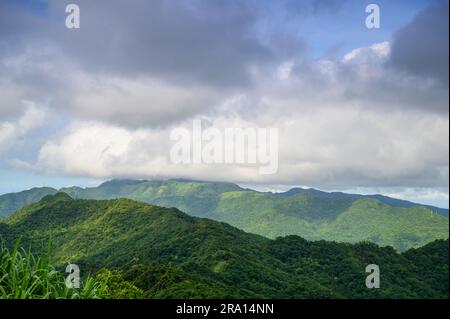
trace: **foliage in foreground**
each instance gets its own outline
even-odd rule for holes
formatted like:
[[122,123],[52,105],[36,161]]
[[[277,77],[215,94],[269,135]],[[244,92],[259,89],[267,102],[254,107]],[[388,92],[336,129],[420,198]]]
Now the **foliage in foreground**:
[[94,299],[101,298],[105,299],[126,298],[140,298],[142,291],[138,288],[123,279],[121,273],[115,273],[105,269],[99,272],[95,277],[87,276],[81,283],[80,288],[76,289],[67,287],[65,283],[65,276],[60,272],[50,263],[49,254],[45,253],[37,255],[28,250],[19,247],[19,240],[13,248],[9,249],[3,245],[0,248],[0,299]]
[[88,277],[83,281],[80,289],[71,289],[66,286],[65,281],[65,277],[59,272],[55,268],[49,261],[48,255],[44,253],[38,256],[29,251],[19,247],[19,241],[13,248],[9,249],[4,246],[0,247],[0,299],[51,299],[68,298],[72,299],[77,298],[97,298],[97,287],[98,285],[92,277]]

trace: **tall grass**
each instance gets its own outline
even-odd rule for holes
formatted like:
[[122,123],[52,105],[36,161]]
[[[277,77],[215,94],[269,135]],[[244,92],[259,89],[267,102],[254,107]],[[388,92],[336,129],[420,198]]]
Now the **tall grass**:
[[98,298],[97,293],[99,284],[91,277],[86,278],[82,283],[79,289],[68,288],[65,283],[65,278],[62,273],[58,272],[50,262],[49,257],[49,253],[44,253],[39,256],[33,254],[30,250],[26,250],[20,247],[19,241],[17,241],[13,248],[9,249],[3,245],[0,248],[0,299],[57,299],[62,298],[69,299],[79,299]]

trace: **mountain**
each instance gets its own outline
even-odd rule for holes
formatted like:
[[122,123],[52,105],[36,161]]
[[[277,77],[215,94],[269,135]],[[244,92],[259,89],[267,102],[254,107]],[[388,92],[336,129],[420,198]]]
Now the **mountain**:
[[193,216],[204,217],[228,223],[245,231],[273,238],[278,236],[297,235],[310,240],[331,240],[347,242],[358,242],[367,239],[381,245],[390,245],[401,251],[414,247],[418,247],[436,239],[448,239],[449,227],[448,218],[440,215],[424,206],[402,207],[389,205],[382,202],[388,197],[376,197],[337,193],[327,193],[312,189],[294,189],[289,192],[277,194],[260,192],[242,188],[237,185],[229,183],[205,182],[177,180],[167,181],[144,181],[136,182],[111,181],[94,188],[81,188],[61,189],[76,198],[105,199],[124,197],[166,207],[175,207]]
[[[370,242],[350,244],[323,241],[309,242],[297,236],[289,236],[273,240],[258,235],[246,233],[225,223],[189,216],[174,208],[165,208],[125,199],[103,200],[76,200],[64,193],[44,197],[40,202],[24,207],[0,224],[0,235],[10,246],[20,236],[25,247],[30,245],[36,250],[51,239],[52,258],[61,269],[68,262],[78,264],[83,274],[99,272],[104,267],[122,273],[124,278],[143,291],[146,298],[448,298],[448,241],[439,240],[418,249],[409,250],[401,255],[389,247],[382,248]],[[380,289],[368,289],[365,285],[366,274],[365,269],[368,264],[378,264],[382,276]]]
[[314,192],[318,196],[336,198],[334,199],[345,198],[355,200],[364,198],[368,198],[375,199],[383,203],[393,207],[404,208],[411,208],[417,206],[421,206],[427,208],[431,210],[435,213],[448,217],[449,215],[449,211],[450,210],[429,205],[419,204],[409,201],[393,198],[379,194],[371,194],[367,195],[355,194],[351,194],[339,192],[325,192],[313,189],[294,188],[286,192],[280,194],[285,195],[292,195],[297,193],[308,192]]
[[57,194],[55,193],[59,192],[55,189],[47,187],[43,187],[39,188],[32,188],[32,189],[16,193],[12,193],[8,194],[0,195],[0,217],[6,217],[12,214],[12,213],[29,204],[37,202],[47,195]]
[[419,247],[436,239],[447,239],[449,232],[448,217],[444,216],[445,211],[420,205],[413,205],[409,202],[392,199],[381,195],[359,195],[340,193],[329,193],[311,189],[296,188],[284,193],[265,193],[243,188],[231,183],[207,182],[183,180],[149,181],[143,180],[112,180],[97,187],[89,188],[74,187],[60,189],[74,198],[99,199],[127,198],[165,207],[175,207],[193,216],[208,218],[228,223],[245,231],[271,238],[289,235],[297,235],[309,240],[325,240],[345,242],[356,242],[368,240],[383,246],[389,245],[402,252],[413,247]]

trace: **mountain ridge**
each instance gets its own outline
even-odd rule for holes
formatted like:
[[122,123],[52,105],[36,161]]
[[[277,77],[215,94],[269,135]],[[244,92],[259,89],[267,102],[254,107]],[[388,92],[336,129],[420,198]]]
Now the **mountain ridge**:
[[[232,183],[181,180],[112,180],[95,187],[84,188],[72,187],[59,189],[74,198],[99,199],[127,198],[165,207],[175,207],[193,216],[204,217],[227,223],[246,231],[272,238],[289,235],[298,235],[309,240],[333,240],[345,242],[357,242],[363,240],[369,240],[383,246],[390,245],[402,252],[412,247],[418,247],[436,239],[448,239],[448,218],[440,215],[423,205],[411,206],[400,201],[401,205],[393,200],[396,206],[392,206],[381,201],[383,199],[376,195],[358,195],[335,192],[329,193],[313,189],[304,189],[296,188],[284,193],[259,192],[251,189],[246,189]],[[56,193],[56,189],[46,189],[50,193]],[[0,207],[2,207],[2,199],[0,195]]]
[[[214,181],[207,181],[187,179],[177,178],[161,180],[133,179],[112,179],[99,184],[98,186],[92,187],[69,186],[65,187],[57,188],[45,186],[41,187],[35,187],[17,192],[6,193],[0,195],[0,204],[4,197],[23,194],[28,192],[39,191],[47,191],[47,194],[54,194],[58,192],[62,192],[74,190],[85,190],[94,189],[107,186],[130,185],[136,185],[151,182],[168,182],[172,181],[177,182],[190,182],[209,184],[214,183],[227,184],[232,185],[238,189],[244,191],[246,190],[264,194],[271,194],[283,196],[287,196],[307,192],[315,192],[319,194],[339,195],[351,197],[366,198],[373,198],[394,207],[410,208],[416,206],[421,206],[432,209],[441,215],[449,217],[449,209],[444,208],[431,205],[423,204],[391,197],[381,194],[364,194],[348,193],[337,191],[328,192],[313,188],[294,187],[284,192],[259,191],[251,188],[244,188],[235,183]],[[0,216],[6,217],[14,211],[9,211],[0,207]]]

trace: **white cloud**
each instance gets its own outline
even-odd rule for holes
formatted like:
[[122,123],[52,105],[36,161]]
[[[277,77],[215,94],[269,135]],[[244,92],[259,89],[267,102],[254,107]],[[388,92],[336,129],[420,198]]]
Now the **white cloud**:
[[386,41],[387,42],[376,43],[368,47],[355,49],[344,55],[342,59],[343,62],[347,63],[355,61],[359,62],[359,63],[367,61],[373,63],[374,59],[372,58],[375,57],[379,59],[384,60],[388,58],[390,53],[390,43]]
[[125,124],[130,127],[156,126],[164,126],[179,121],[197,114],[207,112],[215,106],[224,96],[219,91],[197,85],[187,86],[174,85],[149,78],[143,78],[131,80],[125,78],[91,77],[84,75],[77,81],[72,107],[72,111],[82,117],[98,119],[115,123]]
[[42,108],[38,108],[34,103],[27,101],[23,101],[24,111],[17,119],[0,122],[0,154],[3,154],[15,146],[15,145],[20,139],[25,137],[31,130],[43,124],[45,117],[45,112]]
[[[389,114],[361,111],[350,108],[339,109],[321,109],[303,115],[299,113],[273,121],[268,126],[264,115],[247,121],[235,115],[210,118],[210,125],[222,129],[229,127],[275,127],[280,129],[279,172],[273,175],[260,175],[257,167],[232,164],[215,165],[201,164],[176,165],[170,162],[170,129],[139,129],[135,130],[94,122],[86,122],[75,125],[59,139],[47,142],[41,149],[35,168],[46,172],[107,178],[114,177],[152,177],[156,176],[224,180],[248,183],[286,184],[301,184],[324,187],[390,186],[442,187],[447,185],[448,171],[448,121],[435,115],[424,116],[419,113],[404,114],[400,112]],[[191,121],[186,121],[185,128],[190,129]]]
[[41,149],[38,158],[37,169],[43,169],[50,172],[56,172],[71,175],[80,175],[102,177],[111,176],[115,174],[122,175],[129,173],[139,165],[147,166],[158,161],[158,143],[162,141],[157,131],[137,130],[132,131],[128,129],[92,122],[75,125],[59,141],[48,141]]
[[51,47],[46,49],[29,50],[13,57],[0,58],[0,94],[3,98],[0,102],[0,115],[8,116],[16,114],[22,100],[32,100],[47,104],[51,110],[80,119],[108,122],[133,128],[138,127],[163,127],[196,115],[209,112],[225,99],[229,92],[223,89],[193,82],[188,84],[184,83],[165,81],[157,77],[151,76],[128,77],[123,75],[97,74],[82,69],[71,61],[67,61],[56,49]]

